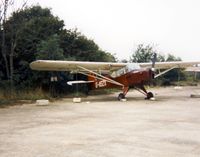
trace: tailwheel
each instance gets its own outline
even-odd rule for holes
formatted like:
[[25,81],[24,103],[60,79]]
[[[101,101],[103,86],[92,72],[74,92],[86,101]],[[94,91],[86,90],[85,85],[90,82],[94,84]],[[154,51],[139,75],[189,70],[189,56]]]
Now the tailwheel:
[[147,95],[146,99],[150,99],[154,97],[153,93],[152,92],[148,92]]
[[120,101],[120,100],[125,98],[125,95],[122,93],[121,92],[118,96],[118,100]]

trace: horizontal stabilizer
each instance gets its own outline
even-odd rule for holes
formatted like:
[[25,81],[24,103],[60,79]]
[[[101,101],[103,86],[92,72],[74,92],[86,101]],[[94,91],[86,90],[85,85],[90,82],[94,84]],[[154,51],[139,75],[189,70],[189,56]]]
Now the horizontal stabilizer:
[[79,80],[77,81],[68,81],[67,84],[69,85],[78,84],[91,83],[95,81],[89,81]]

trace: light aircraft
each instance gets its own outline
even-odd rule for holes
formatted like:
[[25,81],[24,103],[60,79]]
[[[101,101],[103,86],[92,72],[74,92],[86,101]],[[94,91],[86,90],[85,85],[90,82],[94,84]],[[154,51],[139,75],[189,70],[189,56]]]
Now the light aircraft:
[[[146,99],[150,99],[154,96],[152,92],[148,92],[145,88],[145,85],[152,81],[152,79],[156,78],[169,71],[175,68],[185,68],[200,64],[200,62],[185,62],[181,61],[173,62],[155,62],[156,58],[156,54],[152,59],[152,63],[123,63],[101,62],[94,62],[72,61],[48,60],[39,60],[35,61],[30,64],[31,69],[35,70],[48,71],[69,71],[73,73],[79,73],[87,76],[89,80],[78,80],[66,82],[70,85],[82,83],[86,83],[90,84],[91,89],[119,88],[123,91],[118,95],[118,100],[124,99],[126,95],[130,88],[133,88],[139,91],[145,95]],[[162,72],[156,75],[155,73],[155,69],[167,69]]]

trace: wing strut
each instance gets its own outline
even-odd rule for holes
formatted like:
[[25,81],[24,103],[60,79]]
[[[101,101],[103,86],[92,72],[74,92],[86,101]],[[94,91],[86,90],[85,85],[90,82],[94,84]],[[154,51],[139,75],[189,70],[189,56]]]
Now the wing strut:
[[178,66],[175,66],[173,67],[162,72],[161,72],[154,77],[155,78],[156,78],[172,70],[176,68],[178,68]]
[[[96,75],[100,77],[99,80],[101,77],[102,81],[104,78],[106,81],[111,83],[114,84],[124,87],[124,85],[120,83],[109,78],[102,75],[90,70],[80,66],[77,66],[77,67],[82,69],[88,72]],[[103,78],[103,79],[102,80],[102,78]]]

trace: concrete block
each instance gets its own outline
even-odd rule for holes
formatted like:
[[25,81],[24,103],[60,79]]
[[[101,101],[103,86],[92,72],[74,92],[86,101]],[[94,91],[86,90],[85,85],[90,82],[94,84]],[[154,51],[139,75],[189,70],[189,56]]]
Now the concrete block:
[[73,98],[73,102],[76,103],[80,103],[81,102],[81,98]]
[[43,99],[39,99],[41,100],[36,100],[36,105],[41,106],[45,106],[49,104],[49,100]]

